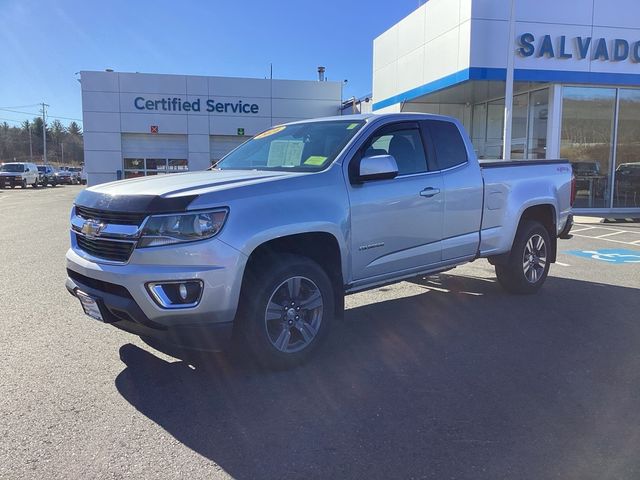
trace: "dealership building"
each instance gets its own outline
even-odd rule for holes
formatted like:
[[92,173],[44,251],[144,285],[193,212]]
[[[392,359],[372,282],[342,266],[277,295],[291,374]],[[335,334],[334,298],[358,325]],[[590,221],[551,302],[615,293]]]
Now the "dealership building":
[[580,213],[607,216],[640,216],[640,0],[515,0],[514,23],[510,22],[512,0],[430,0],[373,40],[373,62],[372,95],[342,100],[341,83],[326,82],[103,72],[81,72],[86,164],[90,184],[128,177],[176,171],[204,169],[242,141],[272,125],[300,119],[372,110],[376,112],[422,112],[456,116],[467,128],[479,159],[503,159],[503,133],[507,66],[514,64],[514,88],[510,158],[536,160],[566,158],[572,162],[577,180],[577,200],[575,206]]
[[341,83],[324,81],[309,81],[128,73],[83,71],[81,77],[85,162],[89,185],[125,178],[205,169],[232,149],[252,136],[276,124],[316,117],[338,115],[341,107]]
[[565,158],[572,162],[577,179],[578,195],[575,207],[582,213],[637,217],[640,210],[640,2],[636,0],[515,0],[514,37],[510,36],[511,0],[430,0],[375,39],[373,50],[373,112],[428,112],[454,116],[461,120],[470,134],[478,157],[486,159],[503,159],[503,128],[505,104],[505,82],[509,55],[514,59],[514,85],[511,159],[542,159]]

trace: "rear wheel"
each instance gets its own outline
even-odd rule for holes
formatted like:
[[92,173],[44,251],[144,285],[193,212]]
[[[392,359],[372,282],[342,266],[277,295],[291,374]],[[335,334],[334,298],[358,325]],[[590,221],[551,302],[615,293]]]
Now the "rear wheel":
[[540,222],[528,220],[523,222],[519,228],[508,259],[506,263],[495,266],[497,278],[502,287],[509,292],[521,294],[529,294],[534,293],[542,286],[548,274],[551,242],[546,228]]
[[247,273],[248,277],[243,291],[239,313],[240,328],[246,344],[259,362],[270,367],[279,369],[292,367],[306,361],[326,336],[334,315],[334,293],[330,279],[320,266],[306,257],[284,254],[262,264],[259,268]]

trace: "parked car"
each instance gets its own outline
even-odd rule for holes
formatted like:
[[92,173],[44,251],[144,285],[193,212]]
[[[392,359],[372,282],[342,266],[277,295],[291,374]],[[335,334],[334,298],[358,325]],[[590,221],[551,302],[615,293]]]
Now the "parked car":
[[38,185],[38,170],[35,164],[23,162],[10,162],[0,165],[0,188],[5,188],[7,185],[11,188],[18,186],[25,188],[30,185],[37,189]]
[[68,167],[68,170],[76,175],[78,184],[83,184],[83,185],[87,183],[87,176],[84,167]]
[[55,175],[56,171],[52,166],[48,165],[36,165],[39,173],[39,184],[44,187],[48,185],[55,187],[57,184],[57,178]]
[[615,176],[616,187],[615,192],[617,196],[616,203],[621,204],[626,207],[637,207],[640,202],[640,162],[630,162],[619,164],[616,169]]
[[534,293],[541,287],[556,256],[558,235],[570,229],[574,185],[570,164],[563,161],[524,161],[479,163],[462,125],[453,118],[422,114],[387,114],[338,117],[280,125],[265,131],[232,151],[213,170],[133,179],[93,186],[79,193],[71,213],[71,247],[67,253],[67,289],[80,300],[86,314],[137,335],[185,347],[208,350],[221,350],[233,334],[240,336],[253,356],[276,368],[293,366],[307,359],[326,336],[332,321],[343,313],[344,295],[413,277],[441,272],[482,257],[495,265],[498,282],[511,293]]
[[69,167],[61,167],[55,174],[56,180],[58,184],[73,185],[79,183],[78,176],[73,173],[67,169],[65,169]]
[[594,161],[576,161],[571,163],[572,169],[576,179],[576,191],[582,195],[586,195],[592,199],[591,201],[604,198],[607,184],[607,179],[606,175],[602,175],[599,163]]

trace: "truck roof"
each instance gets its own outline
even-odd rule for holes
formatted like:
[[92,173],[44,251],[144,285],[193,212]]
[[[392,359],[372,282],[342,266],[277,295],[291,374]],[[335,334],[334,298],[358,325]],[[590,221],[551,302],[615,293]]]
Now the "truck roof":
[[446,119],[455,121],[455,118],[442,115],[414,112],[394,112],[392,113],[385,113],[377,114],[373,113],[357,114],[344,115],[324,117],[313,119],[309,119],[292,122],[288,122],[287,124],[305,123],[311,121],[347,121],[351,120],[358,121],[367,121],[376,118],[409,118],[413,117],[417,119]]

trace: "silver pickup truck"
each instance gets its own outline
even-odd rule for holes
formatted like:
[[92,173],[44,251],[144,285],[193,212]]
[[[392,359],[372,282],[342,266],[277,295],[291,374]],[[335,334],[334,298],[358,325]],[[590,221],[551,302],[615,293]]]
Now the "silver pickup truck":
[[557,238],[571,229],[571,207],[574,191],[571,166],[565,161],[527,161],[479,163],[462,125],[453,118],[421,114],[389,114],[336,117],[275,126],[239,146],[209,171],[132,179],[90,187],[78,195],[71,213],[71,247],[67,252],[68,290],[80,300],[86,314],[144,338],[191,349],[220,350],[234,336],[258,359],[272,367],[288,367],[306,360],[326,336],[333,320],[342,314],[346,294],[421,275],[444,271],[479,258],[489,258],[503,287],[513,293],[533,293],[541,287],[557,254]]

